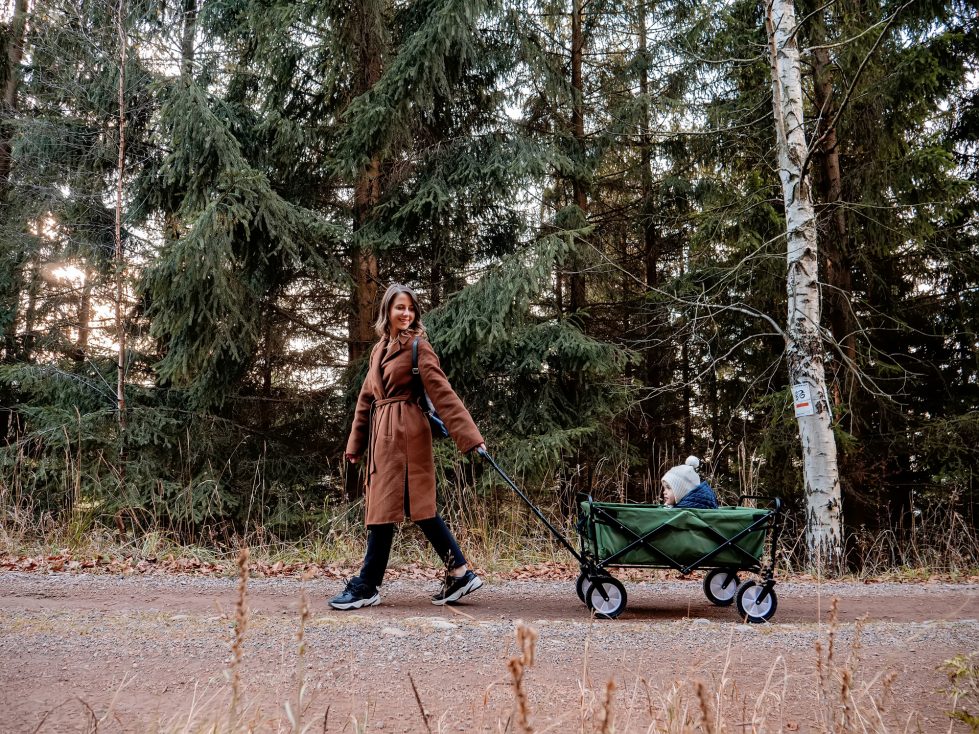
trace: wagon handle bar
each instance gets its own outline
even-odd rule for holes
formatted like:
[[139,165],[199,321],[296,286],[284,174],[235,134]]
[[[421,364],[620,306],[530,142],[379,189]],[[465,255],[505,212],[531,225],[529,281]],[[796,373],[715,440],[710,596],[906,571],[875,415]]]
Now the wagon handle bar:
[[504,480],[520,497],[537,517],[542,521],[551,532],[561,543],[576,559],[580,563],[584,563],[584,559],[557,528],[549,521],[539,509],[499,466],[492,457],[483,447],[476,448],[476,452],[490,463],[496,471]]
[[774,511],[775,513],[779,513],[782,508],[782,503],[781,498],[773,496],[746,494],[741,494],[737,497],[739,506],[745,499],[751,499],[768,500],[772,502]]

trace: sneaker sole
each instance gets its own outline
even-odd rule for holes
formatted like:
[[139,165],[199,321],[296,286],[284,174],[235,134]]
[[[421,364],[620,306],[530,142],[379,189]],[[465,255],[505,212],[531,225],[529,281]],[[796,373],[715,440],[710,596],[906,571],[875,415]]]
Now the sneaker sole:
[[337,604],[330,601],[330,606],[334,609],[343,611],[365,607],[378,605],[380,602],[380,598],[379,594],[376,594],[368,599],[364,599],[344,604]]
[[476,577],[468,584],[444,599],[440,600],[433,600],[432,603],[439,606],[457,601],[462,597],[482,587],[483,583],[482,578]]

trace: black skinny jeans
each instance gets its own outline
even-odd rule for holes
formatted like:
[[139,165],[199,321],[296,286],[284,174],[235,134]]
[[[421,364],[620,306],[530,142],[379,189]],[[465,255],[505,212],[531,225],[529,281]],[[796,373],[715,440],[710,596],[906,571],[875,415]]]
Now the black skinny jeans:
[[[367,548],[363,565],[359,577],[364,583],[375,589],[380,586],[387,566],[394,536],[395,524],[369,525]],[[451,558],[450,568],[457,568],[467,563],[454,537],[440,515],[434,517],[414,522],[422,531],[440,558],[447,563]]]

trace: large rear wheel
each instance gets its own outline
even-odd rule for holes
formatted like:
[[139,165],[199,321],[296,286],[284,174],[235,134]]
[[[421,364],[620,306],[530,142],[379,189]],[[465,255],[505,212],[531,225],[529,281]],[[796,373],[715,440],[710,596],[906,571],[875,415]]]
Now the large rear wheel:
[[735,596],[738,612],[742,619],[750,623],[761,623],[770,620],[774,615],[777,608],[777,597],[774,589],[769,589],[764,595],[765,587],[752,580],[748,580],[738,586]]

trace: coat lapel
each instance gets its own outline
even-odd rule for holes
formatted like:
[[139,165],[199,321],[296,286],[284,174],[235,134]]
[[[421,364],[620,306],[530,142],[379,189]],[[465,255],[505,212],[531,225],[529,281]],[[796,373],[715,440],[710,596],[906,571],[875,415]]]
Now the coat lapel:
[[374,386],[372,390],[376,400],[384,397],[384,388],[380,366],[384,357],[385,348],[378,348],[373,351],[369,368],[369,377],[373,382]]
[[411,337],[410,335],[402,335],[397,339],[388,342],[385,346],[381,363],[384,364],[393,359],[404,349]]
[[385,373],[383,367],[393,361],[406,349],[406,345],[412,336],[408,335],[403,335],[398,338],[385,344],[383,348],[378,350],[381,355],[379,359],[375,376],[379,388],[378,393],[379,397],[389,397],[389,386],[393,387],[394,383],[391,376],[385,379]]

